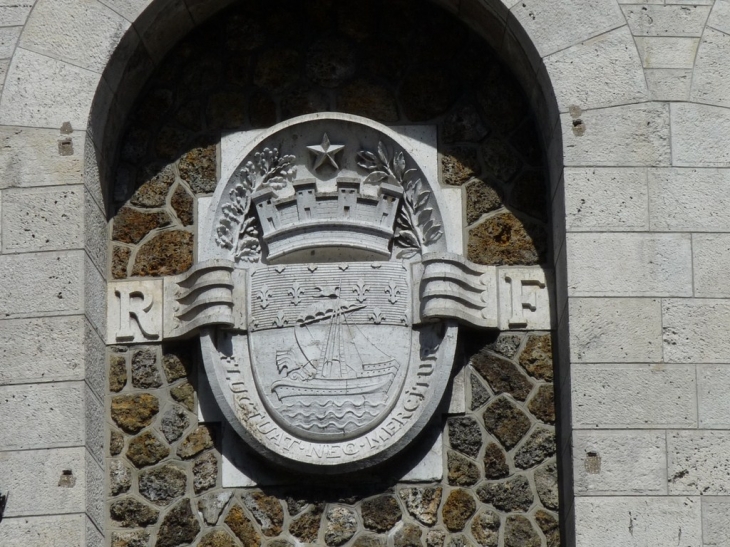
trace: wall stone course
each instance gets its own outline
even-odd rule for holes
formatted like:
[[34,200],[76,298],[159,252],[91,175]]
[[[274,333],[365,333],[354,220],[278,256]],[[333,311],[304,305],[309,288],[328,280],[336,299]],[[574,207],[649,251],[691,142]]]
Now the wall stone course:
[[8,320],[0,321],[0,361],[4,364],[0,369],[0,385],[49,382],[69,380],[83,380],[85,376],[84,345],[84,316],[68,316],[31,319]]
[[[689,69],[644,69],[651,100],[657,101],[688,101],[690,98],[690,92],[693,81],[693,70]],[[697,66],[695,65],[694,78],[697,78]]]
[[[662,358],[662,316],[661,301],[657,299],[635,298],[572,298],[570,302],[570,362],[577,363],[659,362]],[[635,321],[627,321],[631,317]]]
[[[81,247],[83,239],[83,217],[77,213],[83,208],[84,192],[83,185],[65,186],[66,187],[7,189],[3,191],[2,231],[3,239],[2,251],[6,253],[72,249]],[[104,239],[106,234],[102,231]]]
[[668,460],[668,485],[670,495],[726,495],[730,490],[730,481],[728,471],[727,451],[730,441],[730,434],[726,431],[716,431],[698,430],[696,431],[668,431],[667,436]]
[[662,304],[663,346],[664,361],[668,363],[730,363],[730,343],[725,336],[725,327],[730,319],[730,301],[721,299],[663,299]]
[[[670,164],[669,115],[669,105],[664,103],[642,103],[581,112],[579,119],[564,113],[561,118],[565,166],[657,166]],[[677,144],[674,138],[674,124],[672,124],[672,147]]]
[[641,102],[648,98],[647,86],[641,64],[629,27],[624,26],[553,54],[545,58],[544,62],[551,79],[555,84],[555,93],[561,99],[558,105],[561,112],[566,112],[572,107],[578,106],[583,110]]
[[0,256],[0,278],[4,279],[0,287],[0,299],[3,303],[3,314],[5,318],[24,317],[80,313],[83,309],[83,264],[84,256],[82,251],[67,251],[65,252],[49,252],[29,254]]
[[642,168],[565,168],[565,186],[566,230],[571,231],[643,231],[649,227],[648,210],[647,171]]
[[5,493],[9,492],[11,497],[4,513],[5,517],[74,513],[80,513],[86,511],[85,496],[86,483],[84,447],[43,450],[6,451],[0,453],[0,478]]
[[671,168],[667,169],[649,169],[648,176],[650,223],[651,231],[721,232],[730,231],[730,214],[728,210],[730,202],[726,196],[730,187],[730,171],[723,169],[712,169]]
[[69,122],[76,131],[85,129],[93,96],[99,80],[98,74],[18,47],[13,57],[4,86],[0,108],[0,124],[32,127],[59,128],[65,122]]
[[574,428],[614,428],[652,429],[678,427],[695,428],[698,422],[695,371],[694,366],[674,365],[637,365],[612,364],[608,365],[573,365],[571,372],[572,392],[572,413]]
[[32,517],[4,518],[0,526],[0,540],[3,544],[12,546],[19,545],[26,547],[67,547],[71,545],[83,545],[85,540],[85,519],[83,514],[76,514],[72,515],[59,515]]
[[19,45],[28,50],[59,59],[80,67],[100,73],[104,70],[113,50],[129,27],[129,22],[103,4],[90,0],[81,3],[70,0],[38,0],[32,16],[26,24]]
[[625,24],[624,18],[617,4],[597,0],[581,1],[569,0],[558,5],[545,0],[532,0],[528,2],[518,2],[510,9],[513,16],[520,22],[541,56],[545,56]]
[[591,495],[667,495],[666,440],[664,431],[576,431],[574,435],[573,458],[574,482],[576,494],[580,496]]
[[702,496],[702,520],[703,540],[706,545],[716,547],[726,547],[730,546],[730,508],[730,499],[723,497]]
[[704,6],[696,5],[688,7],[679,5],[630,5],[621,7],[631,31],[634,36],[701,36],[712,6]]
[[[674,166],[711,167],[730,167],[730,110],[713,106],[690,103],[672,103],[671,108],[672,146],[672,162]],[[708,120],[712,119],[712,124],[698,123],[698,120]]]
[[0,413],[5,416],[13,416],[13,419],[0,422],[0,445],[6,450],[27,450],[37,448],[46,448],[79,446],[84,443],[84,383],[73,381],[47,384],[29,384],[18,386],[0,386]]
[[[724,67],[726,60],[725,53],[730,45],[730,37],[727,33],[706,27],[698,49],[692,76],[692,86],[690,99],[694,102],[730,107],[730,100],[725,92],[730,81]],[[727,2],[716,2],[716,10]]]
[[722,283],[718,282],[730,266],[730,234],[693,234],[692,238],[693,252],[694,284],[694,295],[700,297],[721,298],[730,296],[730,290]]
[[568,288],[570,296],[692,296],[691,239],[689,234],[642,234],[570,233],[567,237],[567,261],[572,265],[568,281]]
[[699,38],[670,37],[635,37],[636,45],[644,67],[650,69],[689,69],[693,68],[700,40]]
[[730,425],[730,402],[727,395],[730,384],[730,367],[726,364],[721,365],[697,365],[699,427],[705,429],[727,429]]
[[576,529],[576,547],[605,547],[617,545],[635,546],[642,545],[670,545],[679,542],[683,545],[698,547],[702,545],[700,497],[577,497],[575,504],[576,522],[586,523]]

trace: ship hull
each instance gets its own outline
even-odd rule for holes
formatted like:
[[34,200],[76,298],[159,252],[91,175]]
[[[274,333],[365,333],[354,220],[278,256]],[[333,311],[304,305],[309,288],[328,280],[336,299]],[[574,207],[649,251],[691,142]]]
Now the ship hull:
[[368,394],[387,389],[394,377],[393,373],[389,372],[384,375],[345,379],[315,379],[308,381],[292,381],[282,380],[274,383],[271,387],[271,391],[276,394],[280,401],[290,397],[310,397],[325,398],[335,396],[352,396]]

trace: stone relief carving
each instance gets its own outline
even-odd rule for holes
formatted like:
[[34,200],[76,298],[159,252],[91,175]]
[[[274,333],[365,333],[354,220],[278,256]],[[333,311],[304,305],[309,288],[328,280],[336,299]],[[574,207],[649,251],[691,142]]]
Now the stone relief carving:
[[[456,347],[457,321],[479,328],[551,328],[545,274],[534,268],[499,268],[474,265],[461,256],[461,225],[441,212],[455,210],[443,189],[426,175],[398,133],[366,119],[338,114],[317,114],[294,119],[263,132],[241,152],[239,164],[223,177],[213,198],[198,265],[185,274],[164,280],[164,303],[159,289],[156,332],[173,339],[199,332],[206,372],[218,404],[232,427],[254,449],[279,464],[317,472],[346,472],[375,465],[403,449],[426,425],[440,403],[450,376]],[[115,309],[118,325],[137,319],[140,337],[155,335],[148,326],[151,299],[138,286],[139,302]],[[120,327],[110,332],[111,343],[126,342],[129,335]]]

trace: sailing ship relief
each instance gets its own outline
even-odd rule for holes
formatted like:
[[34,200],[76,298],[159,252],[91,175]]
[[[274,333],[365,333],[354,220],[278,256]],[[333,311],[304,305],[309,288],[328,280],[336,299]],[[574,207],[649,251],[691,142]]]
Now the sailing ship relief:
[[[300,437],[315,440],[354,438],[375,427],[391,409],[402,386],[411,352],[410,293],[407,268],[401,263],[357,262],[348,264],[286,265],[257,268],[252,272],[248,298],[250,347],[254,376],[261,399],[281,427]],[[383,336],[391,340],[383,344]]]

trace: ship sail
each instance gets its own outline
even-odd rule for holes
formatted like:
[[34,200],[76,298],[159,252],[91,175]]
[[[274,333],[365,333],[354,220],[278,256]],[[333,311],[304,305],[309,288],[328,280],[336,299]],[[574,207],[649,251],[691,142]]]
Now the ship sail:
[[[326,337],[318,359],[309,359],[297,337],[297,344],[306,362],[291,372],[287,371],[287,376],[283,379],[273,383],[270,390],[282,401],[289,397],[321,397],[363,395],[387,390],[394,379],[397,369],[395,359],[384,354],[384,359],[374,362],[363,362],[356,345],[345,343],[345,334],[349,334],[352,341],[351,326],[347,324],[346,313],[361,309],[362,305],[352,305],[341,301],[338,289],[335,306],[323,313],[301,322],[297,329],[318,320],[329,320]],[[313,364],[314,374],[301,373],[308,368],[311,371]],[[374,344],[369,343],[379,351]]]

